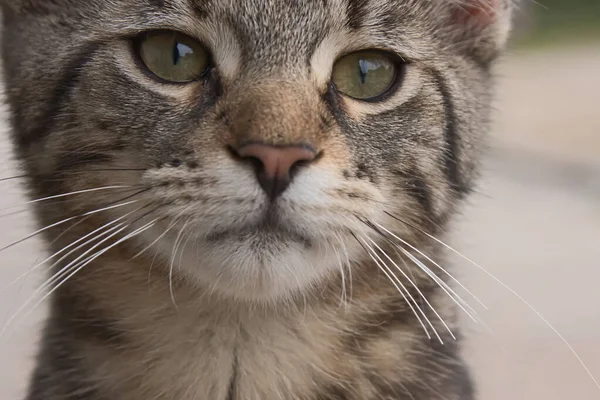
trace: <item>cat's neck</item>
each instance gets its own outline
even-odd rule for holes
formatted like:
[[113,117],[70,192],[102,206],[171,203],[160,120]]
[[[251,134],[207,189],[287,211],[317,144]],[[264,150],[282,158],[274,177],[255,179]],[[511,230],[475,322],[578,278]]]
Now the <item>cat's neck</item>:
[[[54,303],[69,321],[77,320],[88,325],[71,331],[93,349],[88,355],[89,368],[96,371],[99,379],[110,381],[116,396],[133,400],[152,398],[163,399],[231,399],[231,391],[242,391],[245,399],[272,399],[274,391],[293,393],[296,399],[314,392],[315,382],[321,387],[334,387],[340,379],[331,376],[331,370],[349,380],[356,379],[366,362],[355,351],[364,345],[367,353],[379,360],[368,368],[377,368],[388,363],[402,363],[403,353],[425,337],[410,309],[382,274],[373,273],[368,276],[355,276],[351,296],[343,297],[338,276],[327,290],[292,298],[278,303],[262,304],[235,301],[182,282],[169,282],[167,270],[159,265],[150,266],[146,259],[135,260],[117,254],[103,259],[102,263],[89,266],[58,294],[64,299]],[[452,325],[452,310],[439,309],[448,301],[436,301],[436,292],[432,289],[430,298]],[[84,315],[73,315],[74,310],[86,310]],[[393,342],[386,339],[394,331],[396,335]],[[367,341],[378,338],[375,348]]]

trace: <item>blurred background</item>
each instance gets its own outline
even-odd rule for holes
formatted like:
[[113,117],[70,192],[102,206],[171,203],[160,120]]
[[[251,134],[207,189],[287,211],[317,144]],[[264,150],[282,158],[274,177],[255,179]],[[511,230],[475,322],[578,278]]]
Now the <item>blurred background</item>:
[[[497,71],[499,83],[494,127],[480,187],[452,228],[456,231],[452,244],[463,254],[474,260],[523,297],[561,333],[596,378],[600,377],[600,0],[522,0],[517,17],[515,34],[509,50]],[[483,323],[475,324],[466,318],[464,323],[467,338],[465,352],[476,377],[481,400],[531,399],[535,400],[600,399],[600,391],[566,345],[550,327],[510,291],[463,259],[455,257],[455,270],[462,280],[489,308],[480,314]],[[45,313],[43,305],[7,332],[0,339],[0,400],[20,399],[32,362],[39,323]],[[9,284],[42,258],[40,243],[33,239],[0,252],[0,327],[4,325],[40,283],[40,275],[34,272],[16,284]],[[0,247],[22,238],[35,230],[23,208],[3,210],[25,201],[18,185],[12,181],[0,182],[0,208],[3,214],[17,212],[0,219]],[[1,177],[15,174],[5,133],[0,133]],[[0,124],[7,118],[1,115]]]

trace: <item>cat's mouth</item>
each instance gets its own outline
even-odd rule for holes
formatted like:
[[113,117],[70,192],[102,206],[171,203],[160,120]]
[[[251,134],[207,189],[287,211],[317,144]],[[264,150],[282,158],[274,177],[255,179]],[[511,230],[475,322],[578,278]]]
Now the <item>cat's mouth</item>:
[[268,244],[274,242],[293,242],[301,244],[307,248],[312,247],[312,239],[300,233],[288,224],[284,224],[273,209],[269,208],[262,217],[258,221],[240,226],[232,226],[227,228],[212,232],[205,237],[207,242],[216,244],[225,241],[251,241],[258,246],[262,243]]

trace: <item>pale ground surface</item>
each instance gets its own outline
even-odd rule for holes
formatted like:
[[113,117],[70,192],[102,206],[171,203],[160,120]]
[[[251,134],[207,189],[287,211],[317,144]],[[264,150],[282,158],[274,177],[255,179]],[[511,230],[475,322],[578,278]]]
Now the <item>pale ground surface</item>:
[[[532,55],[511,55],[503,68],[497,128],[480,193],[474,196],[462,219],[456,224],[457,236],[453,242],[459,250],[484,266],[531,302],[566,338],[580,354],[594,375],[600,378],[600,295],[598,280],[600,276],[600,47]],[[468,336],[466,352],[478,381],[481,400],[577,400],[600,399],[600,393],[564,344],[539,318],[504,288],[465,262],[458,260],[455,271],[490,309],[480,315],[494,333],[465,320]],[[41,308],[9,337],[0,338],[0,400],[18,400],[35,352],[36,322],[44,314]],[[8,291],[2,288],[32,265],[40,254],[38,242],[28,241],[19,246],[0,252],[0,327],[27,298],[38,281],[30,278],[24,285],[13,285]],[[0,247],[35,231],[24,214],[0,218]],[[21,193],[13,182],[0,182],[0,208],[23,203]],[[11,176],[6,140],[2,135],[0,176]]]

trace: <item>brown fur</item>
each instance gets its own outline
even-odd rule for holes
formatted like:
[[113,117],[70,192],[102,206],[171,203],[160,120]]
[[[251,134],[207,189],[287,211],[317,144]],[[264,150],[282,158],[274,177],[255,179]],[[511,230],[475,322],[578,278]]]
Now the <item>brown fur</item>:
[[[440,235],[475,180],[483,135],[489,118],[492,66],[506,39],[510,9],[508,1],[326,0],[144,0],[0,0],[4,12],[3,55],[15,150],[25,169],[32,199],[97,188],[106,188],[35,205],[41,227],[74,218],[45,232],[50,251],[57,252],[97,229],[101,237],[67,254],[51,272],[92,256],[53,292],[51,311],[28,400],[107,399],[266,400],[474,399],[472,385],[459,353],[460,336],[454,341],[432,308],[458,336],[456,307],[446,292],[414,261],[415,257],[434,270],[432,263],[405,243],[439,261],[444,254],[425,234]],[[164,84],[144,71],[134,53],[131,39],[152,29],[175,29],[199,40],[211,51],[215,67],[206,79],[183,85]],[[406,60],[404,80],[387,99],[369,104],[342,95],[328,82],[333,62],[347,52],[373,48],[394,52]],[[315,162],[299,168],[289,188],[275,201],[268,200],[258,184],[251,166],[232,156],[231,149],[249,142],[311,146],[319,155]],[[428,326],[429,340],[412,307],[419,305],[440,337]]]

